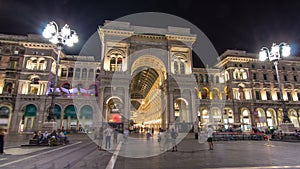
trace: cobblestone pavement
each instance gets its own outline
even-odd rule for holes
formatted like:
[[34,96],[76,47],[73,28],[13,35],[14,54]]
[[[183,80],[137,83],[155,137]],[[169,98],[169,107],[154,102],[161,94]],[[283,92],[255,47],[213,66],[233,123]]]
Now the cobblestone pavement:
[[[119,138],[121,144],[114,145],[110,151],[100,151],[96,149],[96,145],[87,137],[83,135],[75,136],[69,147],[34,147],[26,148],[12,147],[4,149],[9,155],[0,156],[0,168],[72,168],[76,169],[87,168],[96,169],[100,168],[111,169],[167,169],[196,168],[300,168],[300,162],[299,157],[300,153],[300,144],[296,143],[272,141],[268,145],[266,141],[222,141],[214,143],[215,149],[210,152],[206,143],[200,143],[193,138],[193,134],[190,134],[178,144],[178,152],[165,151],[161,150],[156,138],[147,140],[142,136],[135,135],[124,144],[121,135]],[[134,158],[129,158],[127,154],[134,155]],[[160,152],[154,155],[153,152]],[[145,155],[145,152],[150,153]]]

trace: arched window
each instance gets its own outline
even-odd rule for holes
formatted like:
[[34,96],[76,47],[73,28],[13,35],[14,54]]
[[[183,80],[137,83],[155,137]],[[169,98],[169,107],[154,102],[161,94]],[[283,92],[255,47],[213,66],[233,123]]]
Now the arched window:
[[230,79],[230,77],[228,71],[225,71],[224,75],[225,81],[231,80]]
[[95,76],[96,80],[99,76],[100,74],[100,69],[97,69],[96,72],[96,78]]
[[123,59],[123,57],[121,53],[117,51],[112,52],[109,56],[110,58],[110,71],[122,71]]
[[94,77],[94,70],[93,69],[89,69],[88,78],[90,80],[92,80]]
[[199,76],[199,82],[202,83],[203,83],[203,75],[201,73]]
[[33,70],[37,70],[37,62],[38,62],[36,57],[33,57],[28,60],[27,61],[26,65],[26,69]]
[[215,78],[215,82],[218,83],[219,83],[219,76],[216,76]]
[[67,75],[67,69],[66,68],[62,68],[61,71],[61,77],[66,77]]
[[233,78],[235,79],[239,79],[239,73],[238,69],[235,69],[233,73]]
[[210,80],[213,84],[214,82],[214,76],[212,75],[210,75]]
[[174,73],[176,74],[180,73],[179,72],[178,62],[176,61],[174,61]]
[[75,71],[75,79],[79,79],[80,77],[80,68],[76,68]]
[[244,79],[244,80],[248,78],[247,72],[243,69],[241,69],[240,72],[240,79]]
[[185,74],[185,65],[184,61],[181,61],[180,64],[180,74]]
[[201,95],[202,99],[208,99],[208,90],[205,88],[203,88],[201,92]]
[[74,69],[73,68],[69,68],[68,71],[68,77],[73,77],[73,73]]
[[88,69],[84,68],[82,70],[82,78],[81,76],[82,80],[86,80],[87,74],[87,70]]
[[115,71],[116,69],[116,63],[115,65],[116,61],[115,57],[113,57],[112,59],[111,57],[110,64],[110,69],[111,71]]
[[118,57],[117,60],[117,66],[116,70],[119,71],[123,70],[122,69],[122,57]]
[[206,73],[205,76],[204,82],[207,83],[208,83],[209,79],[209,77]]
[[219,96],[219,91],[217,89],[213,89],[212,92],[212,96],[214,100],[219,100],[220,99]]
[[47,64],[47,62],[43,59],[45,58],[43,58],[39,60],[38,65],[38,69],[41,70],[46,70]]
[[13,85],[11,82],[6,82],[4,88],[3,92],[4,91],[6,93],[12,94],[10,93],[12,93],[12,89]]

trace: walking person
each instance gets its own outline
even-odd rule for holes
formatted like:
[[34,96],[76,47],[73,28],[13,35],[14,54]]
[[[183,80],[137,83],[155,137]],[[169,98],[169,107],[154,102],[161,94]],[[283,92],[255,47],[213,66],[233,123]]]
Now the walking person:
[[157,135],[157,139],[159,140],[157,140],[159,144],[160,152],[162,150],[161,143],[162,135],[161,137],[161,132],[160,129]]
[[178,137],[178,133],[176,132],[174,128],[172,128],[171,135],[172,148],[172,152],[176,151],[177,153],[177,149],[176,138]]
[[213,138],[213,132],[212,125],[208,125],[207,134],[208,137],[207,141],[209,146],[209,150],[213,150],[213,141],[212,136]]
[[116,145],[118,142],[118,134],[119,132],[117,128],[115,128],[113,132],[113,143]]
[[112,130],[109,125],[104,131],[104,134],[103,134],[105,137],[106,144],[105,145],[107,146],[105,146],[107,150],[110,150],[111,148],[111,140]]
[[127,142],[129,136],[129,132],[128,128],[125,128],[124,132],[123,133],[124,143],[128,143]]
[[168,150],[169,149],[169,145],[170,135],[169,129],[167,129],[164,136],[164,140],[163,151]]
[[99,130],[98,143],[98,147],[97,145],[98,150],[102,150],[103,134],[103,129],[101,126]]

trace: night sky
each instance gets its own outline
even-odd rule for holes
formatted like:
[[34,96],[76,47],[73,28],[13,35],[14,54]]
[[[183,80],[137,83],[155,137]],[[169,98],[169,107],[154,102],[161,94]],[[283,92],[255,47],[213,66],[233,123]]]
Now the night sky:
[[87,39],[97,30],[98,26],[103,24],[105,20],[113,20],[123,16],[140,12],[162,12],[171,14],[185,19],[194,24],[205,33],[220,54],[227,49],[238,49],[257,53],[262,46],[270,47],[273,42],[288,42],[293,48],[293,54],[296,55],[300,54],[298,49],[300,44],[300,1],[294,0],[283,0],[279,1],[271,0],[222,0],[218,1],[212,0],[174,0],[170,1],[156,0],[149,1],[143,0],[130,0],[124,1],[110,0],[101,2],[100,0],[87,0],[85,1],[73,0],[0,0],[0,33],[11,34],[25,35],[29,33],[40,34],[48,22],[54,20],[61,26],[67,23],[72,28],[77,31],[81,42],[75,48],[67,49],[69,53],[74,53],[78,52]]

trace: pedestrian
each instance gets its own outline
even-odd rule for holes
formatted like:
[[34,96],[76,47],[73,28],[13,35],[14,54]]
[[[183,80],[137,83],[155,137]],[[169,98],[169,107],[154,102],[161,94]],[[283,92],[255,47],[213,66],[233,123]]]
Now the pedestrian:
[[113,143],[116,144],[118,143],[118,134],[119,132],[117,128],[115,128],[113,134]]
[[106,147],[105,145],[106,149],[110,150],[111,148],[111,140],[112,130],[109,125],[104,131],[104,134],[103,134],[105,137],[106,145],[105,143]]
[[165,135],[164,136],[164,140],[163,151],[166,150],[170,149],[169,148],[169,143],[170,137],[169,139],[170,135],[169,129],[166,129]]
[[154,135],[154,128],[151,129],[152,135],[153,137]]
[[171,136],[172,148],[172,152],[176,151],[177,152],[176,138],[178,137],[178,133],[176,132],[174,128],[172,128],[171,132]]
[[103,138],[103,129],[101,126],[99,130],[98,143],[98,147],[97,145],[98,150],[102,150],[102,144],[103,140],[102,142]]
[[150,131],[147,131],[146,137],[148,141],[149,140],[151,136]]
[[3,155],[4,153],[4,139],[5,131],[4,127],[1,127],[0,125],[0,155]]
[[129,132],[128,128],[125,128],[124,132],[123,133],[124,143],[128,143],[127,142],[129,136]]
[[207,134],[208,137],[207,141],[209,146],[209,150],[213,150],[213,138],[212,140],[213,134],[213,130],[211,125],[208,125]]
[[159,144],[161,141],[161,132],[159,131],[157,135],[158,140]]

